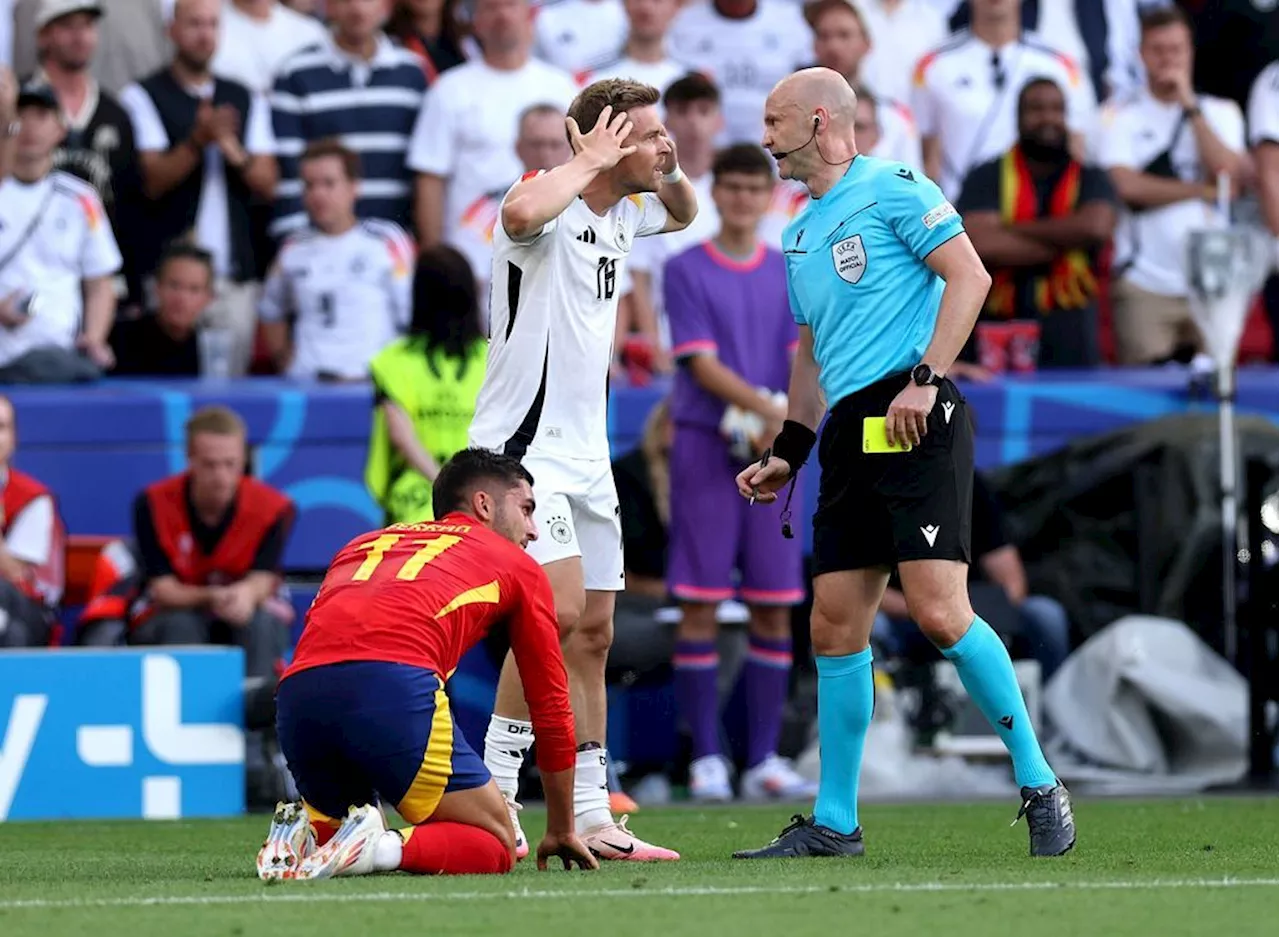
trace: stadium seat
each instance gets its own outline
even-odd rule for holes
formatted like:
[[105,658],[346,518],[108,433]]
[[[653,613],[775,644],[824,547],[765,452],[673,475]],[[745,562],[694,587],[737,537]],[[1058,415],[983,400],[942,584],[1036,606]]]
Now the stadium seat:
[[78,607],[85,604],[91,587],[97,558],[103,547],[116,537],[89,535],[70,535],[67,539],[66,550],[65,583],[63,598],[63,607]]

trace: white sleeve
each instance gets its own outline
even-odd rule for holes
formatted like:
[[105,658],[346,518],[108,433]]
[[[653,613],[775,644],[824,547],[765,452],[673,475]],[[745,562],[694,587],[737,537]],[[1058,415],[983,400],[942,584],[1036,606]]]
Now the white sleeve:
[[5,546],[9,553],[18,559],[37,566],[43,566],[49,559],[53,541],[54,513],[52,498],[46,494],[35,499],[22,509],[12,521],[5,539]]
[[639,217],[636,230],[636,236],[643,237],[661,233],[670,216],[664,203],[655,193],[647,192],[639,195],[638,213]]
[[456,98],[456,92],[448,82],[434,84],[427,92],[413,129],[406,161],[408,167],[416,172],[430,174],[448,178],[454,174],[456,167],[455,135],[450,105]]
[[[290,309],[290,282],[284,270],[281,257],[276,260],[266,279],[258,306],[258,318],[264,322],[277,322],[284,321]],[[281,251],[282,256],[287,245]]]
[[122,259],[120,252],[104,208],[96,192],[88,191],[79,198],[80,206],[86,216],[86,227],[80,253],[80,274],[83,278],[90,279],[113,275],[121,269]]
[[1248,100],[1248,126],[1249,142],[1253,147],[1265,142],[1280,143],[1280,107],[1277,102],[1280,97],[1280,69],[1274,64],[1262,71],[1254,82]]
[[513,189],[532,175],[541,175],[545,170],[539,170],[532,174],[527,173],[505,193],[498,209],[498,215],[495,225],[495,231],[500,228],[503,235],[513,243],[527,245],[554,231],[561,217],[557,216],[548,221],[537,231],[523,237],[514,237],[506,230],[502,220],[502,206]]
[[169,149],[170,141],[150,95],[137,83],[126,86],[120,93],[119,102],[129,115],[133,129],[136,147],[139,152],[163,152]]
[[1211,127],[1222,143],[1234,152],[1243,153],[1246,149],[1246,134],[1244,117],[1239,107],[1233,100],[1218,99],[1211,102],[1205,102],[1204,113]]
[[627,264],[628,269],[650,275],[655,263],[663,242],[661,238],[645,238],[634,242]]
[[1128,125],[1128,115],[1125,110],[1115,109],[1107,109],[1102,116],[1098,139],[1098,164],[1105,169],[1119,167],[1137,169],[1141,168],[1134,151],[1132,133]]
[[270,107],[263,94],[253,94],[250,101],[249,111],[245,123],[244,145],[246,152],[252,155],[274,155],[276,147],[271,122]]

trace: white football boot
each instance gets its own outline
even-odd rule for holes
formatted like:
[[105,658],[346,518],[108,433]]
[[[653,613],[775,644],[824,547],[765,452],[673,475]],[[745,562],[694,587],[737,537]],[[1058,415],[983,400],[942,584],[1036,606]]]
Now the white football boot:
[[375,862],[376,848],[378,841],[386,830],[382,813],[376,805],[351,806],[346,818],[332,838],[303,861],[296,877],[300,879],[323,879],[331,877],[368,875],[376,871]]
[[315,834],[304,806],[300,801],[291,803],[278,802],[267,837],[257,856],[256,865],[259,878],[265,881],[297,878],[300,864],[314,852],[316,841]]

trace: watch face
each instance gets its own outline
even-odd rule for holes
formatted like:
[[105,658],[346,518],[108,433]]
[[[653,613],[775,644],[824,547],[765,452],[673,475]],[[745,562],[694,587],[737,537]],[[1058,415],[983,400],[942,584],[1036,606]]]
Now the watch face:
[[927,365],[918,365],[913,369],[912,376],[913,382],[921,386],[925,386],[931,383],[933,375],[932,369]]

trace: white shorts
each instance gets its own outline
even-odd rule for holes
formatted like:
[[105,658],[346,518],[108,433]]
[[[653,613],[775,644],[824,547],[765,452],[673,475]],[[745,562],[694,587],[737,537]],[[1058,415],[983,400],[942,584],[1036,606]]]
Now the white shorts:
[[538,538],[528,544],[527,552],[541,565],[572,557],[582,557],[585,589],[596,591],[621,591],[624,586],[622,538],[619,502],[609,460],[565,460],[529,453],[520,461],[533,476]]

